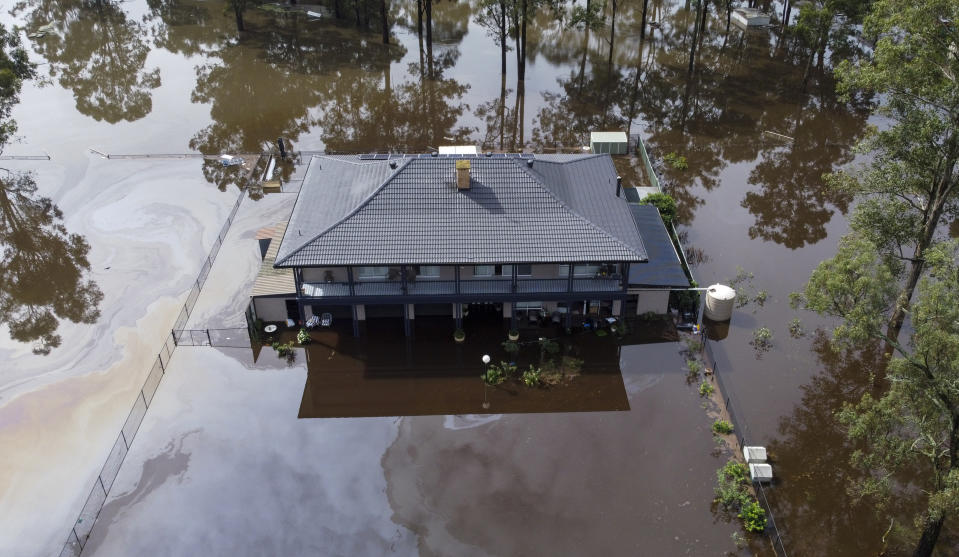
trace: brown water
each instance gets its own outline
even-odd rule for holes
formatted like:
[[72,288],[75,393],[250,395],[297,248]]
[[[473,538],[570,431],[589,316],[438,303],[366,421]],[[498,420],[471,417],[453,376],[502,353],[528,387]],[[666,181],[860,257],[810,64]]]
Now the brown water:
[[[850,448],[830,418],[833,412],[868,389],[868,372],[878,365],[873,353],[832,355],[813,331],[829,324],[803,314],[808,336],[792,340],[785,327],[794,314],[786,302],[818,261],[830,255],[845,228],[849,200],[822,189],[820,175],[852,160],[851,146],[867,125],[868,106],[837,101],[829,74],[814,68],[804,83],[804,53],[767,31],[743,33],[711,15],[691,71],[692,15],[678,2],[651,1],[652,19],[663,24],[640,47],[637,1],[620,6],[612,48],[606,30],[589,33],[566,29],[543,12],[530,28],[526,87],[517,87],[514,52],[509,52],[506,80],[499,74],[499,51],[483,29],[471,22],[475,4],[442,1],[435,6],[433,60],[427,60],[415,33],[415,2],[393,3],[393,45],[383,46],[375,32],[357,31],[350,22],[311,21],[302,16],[249,10],[246,32],[238,36],[232,16],[215,3],[188,0],[135,3],[31,0],[1,7],[30,32],[52,21],[56,32],[28,42],[48,84],[29,83],[15,112],[24,141],[6,148],[5,155],[49,153],[65,170],[49,180],[40,172],[38,195],[50,196],[69,216],[83,207],[91,191],[76,189],[90,163],[88,147],[107,153],[258,153],[282,135],[299,149],[340,151],[421,150],[441,144],[478,143],[484,148],[541,150],[584,146],[592,129],[620,128],[644,135],[655,159],[673,151],[688,158],[689,170],[662,169],[666,185],[680,203],[680,228],[698,262],[694,271],[701,285],[730,279],[739,265],[755,274],[755,286],[769,290],[768,302],[735,312],[727,337],[717,345],[720,372],[736,398],[751,442],[770,445],[779,480],[770,493],[791,553],[849,555],[876,553],[884,528],[866,507],[853,505],[843,492],[851,473],[846,463]],[[57,276],[56,292],[72,293],[85,282],[79,257],[71,268],[31,268],[39,276]],[[748,344],[753,330],[763,324],[774,330],[774,348],[759,357]],[[205,181],[227,190],[233,171],[208,163],[201,165]],[[310,376],[300,413],[307,415],[320,392],[323,378]],[[13,295],[20,304],[46,290],[31,288]],[[569,442],[564,430],[556,430],[553,443]],[[37,364],[37,377],[59,370]],[[477,402],[473,391],[463,400]]]

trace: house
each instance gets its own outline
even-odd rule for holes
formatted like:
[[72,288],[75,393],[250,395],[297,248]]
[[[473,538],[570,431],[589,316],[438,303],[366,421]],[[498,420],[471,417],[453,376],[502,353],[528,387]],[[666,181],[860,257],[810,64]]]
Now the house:
[[655,208],[627,203],[610,155],[442,155],[434,153],[425,155],[325,155],[312,157],[289,221],[266,229],[259,235],[264,257],[252,297],[254,315],[268,321],[303,320],[326,311],[352,321],[355,335],[364,321],[380,316],[402,317],[408,335],[417,316],[446,316],[459,328],[467,315],[494,314],[515,328],[542,320],[569,325],[588,316],[618,316],[628,309],[665,312],[669,289],[689,287],[679,259]]

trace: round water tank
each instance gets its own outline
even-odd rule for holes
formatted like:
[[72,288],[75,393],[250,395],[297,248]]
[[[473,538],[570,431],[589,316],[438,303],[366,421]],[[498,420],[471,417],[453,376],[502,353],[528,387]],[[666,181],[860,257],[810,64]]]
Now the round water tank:
[[735,290],[727,286],[719,284],[715,284],[708,287],[706,295],[705,316],[711,320],[720,322],[730,320],[734,306],[736,294]]

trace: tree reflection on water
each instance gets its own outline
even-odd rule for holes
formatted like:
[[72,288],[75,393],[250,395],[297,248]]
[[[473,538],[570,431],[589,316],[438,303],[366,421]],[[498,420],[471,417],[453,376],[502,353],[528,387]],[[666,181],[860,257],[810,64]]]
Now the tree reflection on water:
[[39,196],[32,174],[2,170],[0,174],[0,249],[3,255],[0,265],[0,321],[8,325],[11,338],[21,342],[33,342],[33,353],[46,355],[62,342],[57,330],[61,318],[77,323],[94,323],[99,316],[98,306],[103,296],[96,284],[85,276],[90,267],[87,256],[90,247],[81,235],[69,233],[62,223],[63,212],[48,198]]
[[139,120],[152,111],[152,91],[161,85],[159,68],[145,69],[145,63],[150,50],[145,27],[140,23],[129,18],[120,5],[109,0],[97,1],[76,0],[72,1],[33,0],[18,4],[16,11],[30,9],[28,29],[34,31],[45,24],[54,23],[56,31],[36,39],[35,48],[49,63],[50,76],[58,79],[60,86],[72,90],[78,112],[96,119],[112,123]]

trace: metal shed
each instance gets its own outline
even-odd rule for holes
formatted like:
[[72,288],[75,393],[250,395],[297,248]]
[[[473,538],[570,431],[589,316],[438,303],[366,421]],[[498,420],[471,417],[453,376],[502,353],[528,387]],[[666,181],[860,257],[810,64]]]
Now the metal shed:
[[625,132],[591,132],[590,137],[590,148],[592,153],[597,154],[626,154],[628,138]]

